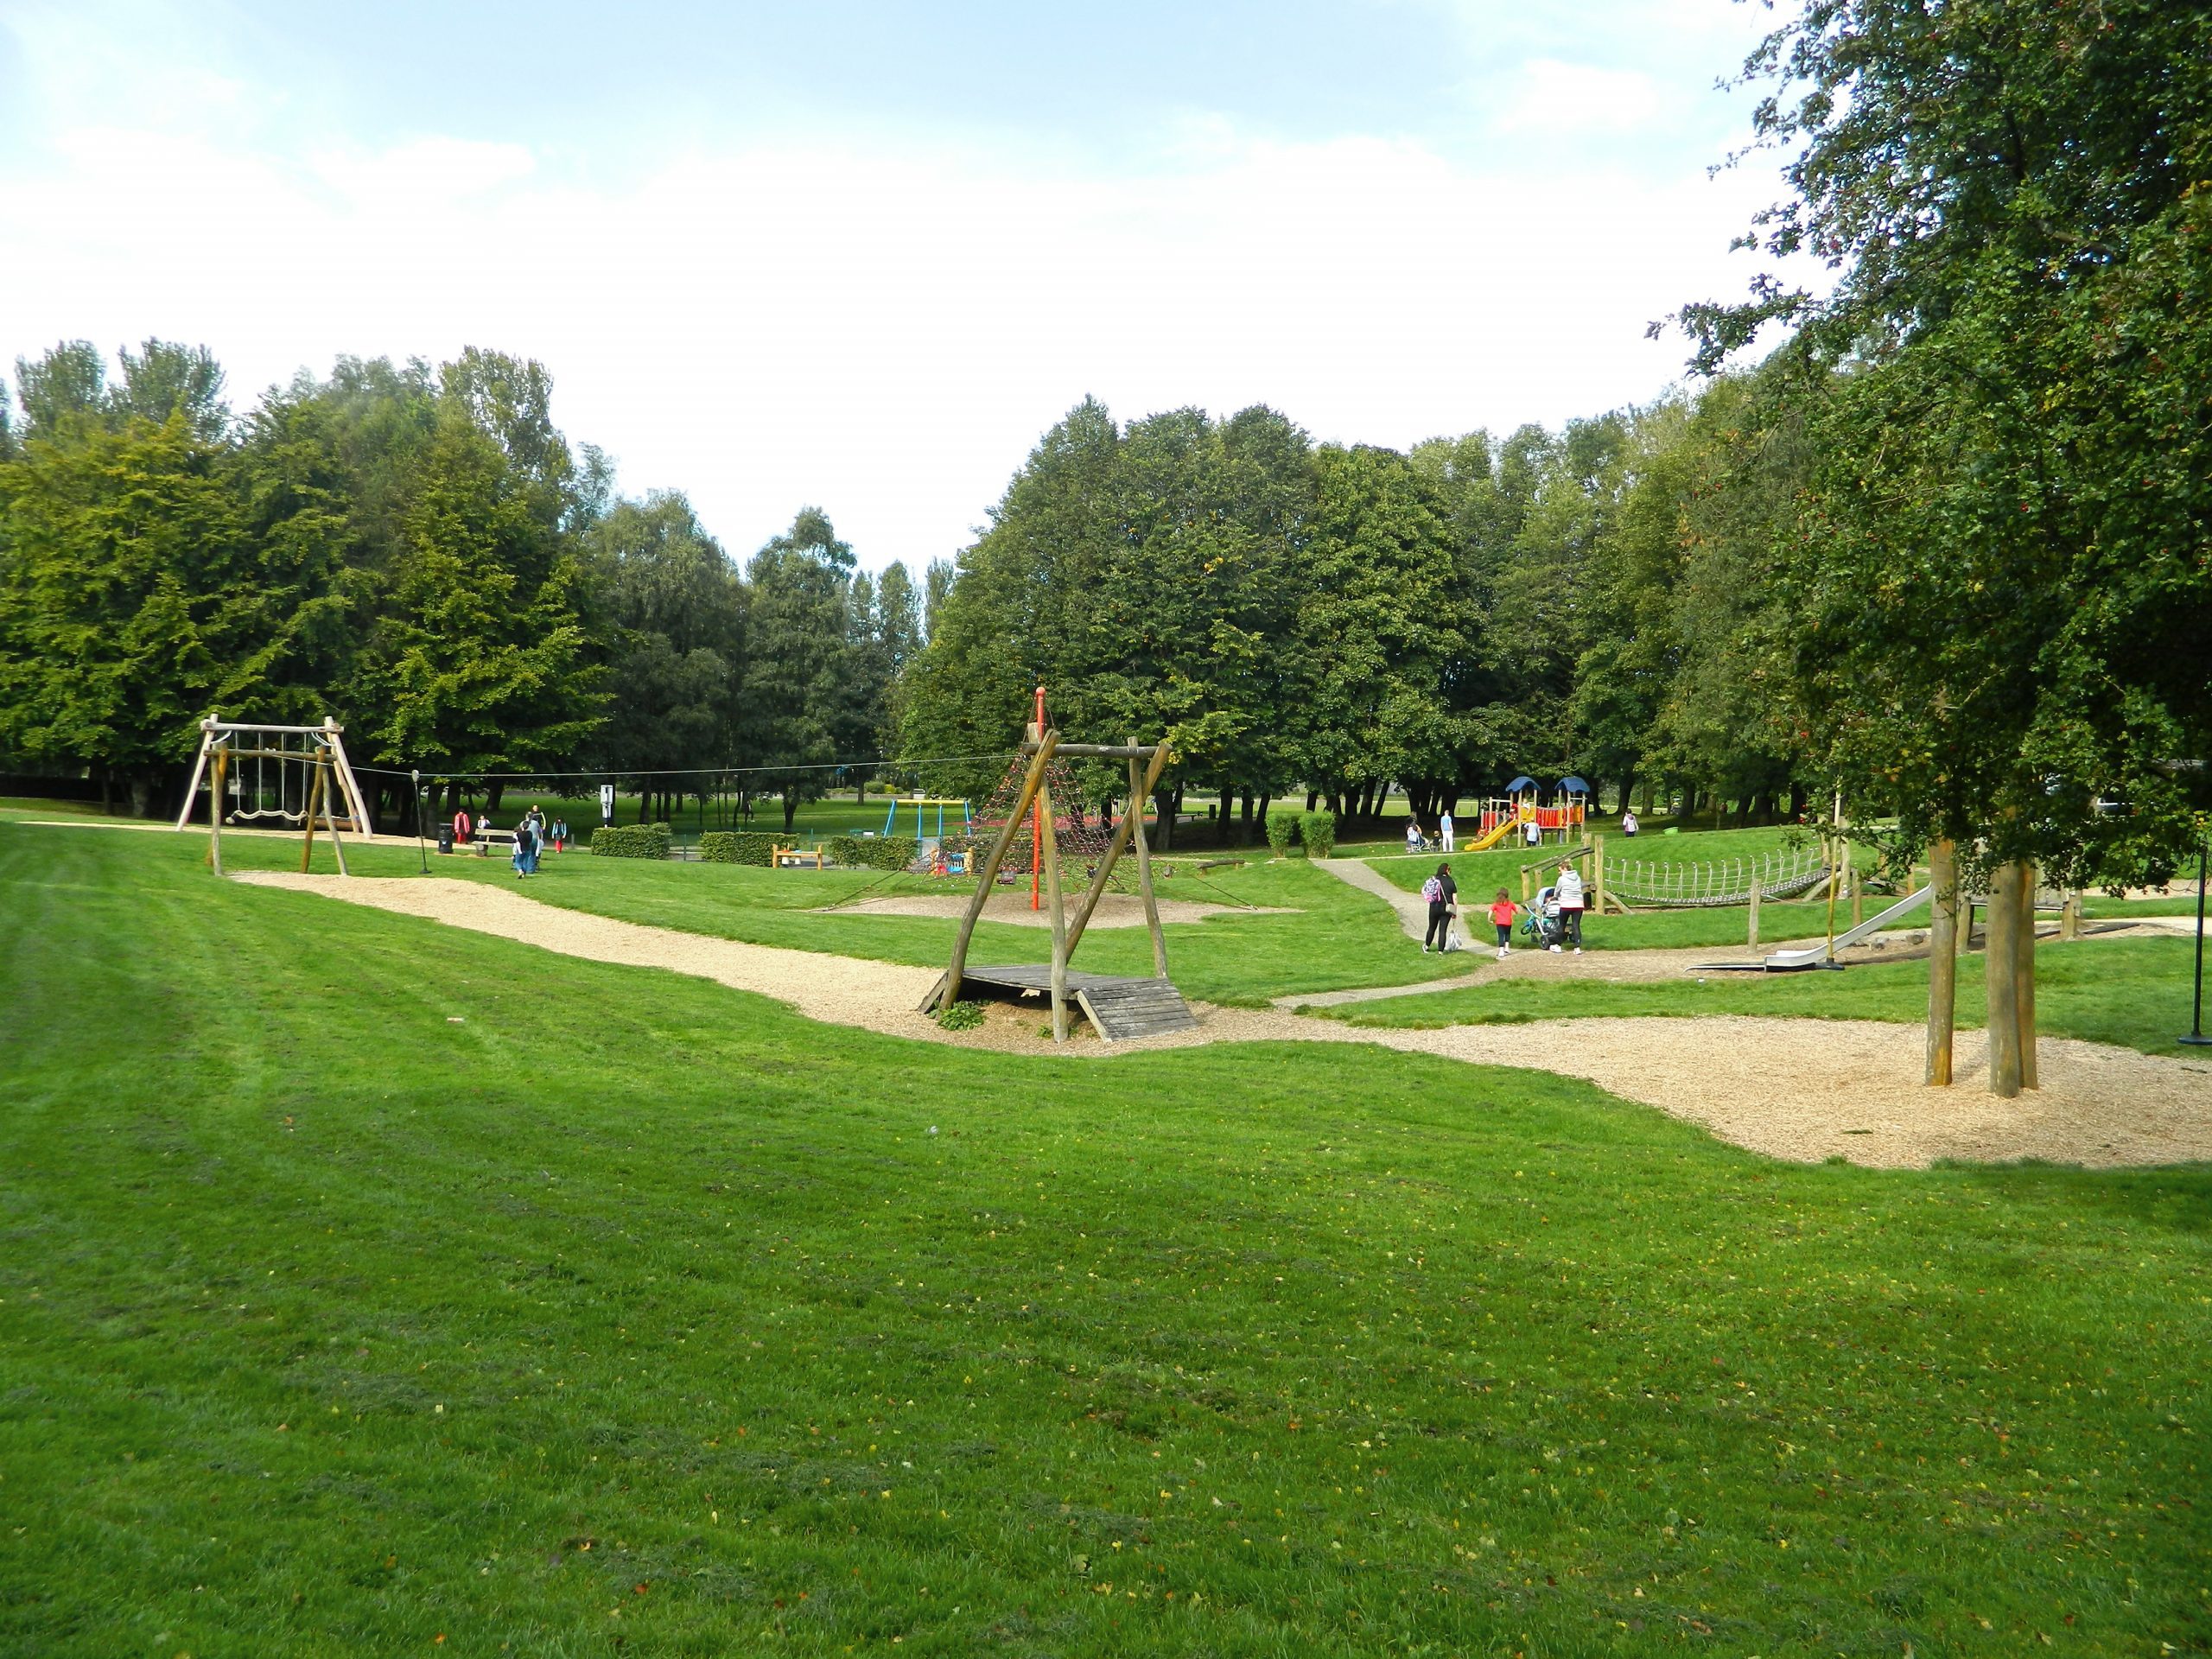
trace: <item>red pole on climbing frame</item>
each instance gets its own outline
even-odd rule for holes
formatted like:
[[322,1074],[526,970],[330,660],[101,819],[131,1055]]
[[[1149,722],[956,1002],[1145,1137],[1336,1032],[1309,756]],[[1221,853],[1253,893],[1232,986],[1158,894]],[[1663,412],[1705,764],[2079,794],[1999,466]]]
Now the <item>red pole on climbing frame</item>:
[[[1033,804],[1033,876],[1032,908],[1035,912],[1040,908],[1039,883],[1043,830],[1042,816],[1044,791],[1040,790],[1039,796]],[[1041,743],[1046,733],[1045,688],[1041,683],[1036,687],[1033,739]]]

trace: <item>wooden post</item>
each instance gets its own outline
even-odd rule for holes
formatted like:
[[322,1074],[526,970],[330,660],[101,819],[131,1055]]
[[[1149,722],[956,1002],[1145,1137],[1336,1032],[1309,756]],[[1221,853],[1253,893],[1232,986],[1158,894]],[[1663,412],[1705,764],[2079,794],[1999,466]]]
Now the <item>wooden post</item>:
[[2040,1088],[2036,1022],[2035,899],[2037,879],[2037,866],[2031,861],[2018,866],[2020,913],[2017,940],[2018,953],[2015,987],[2021,1087],[2031,1091]]
[[1605,904],[1604,836],[1600,833],[1591,834],[1592,874],[1592,890],[1595,913],[1604,914]]
[[2082,893],[2078,890],[2068,893],[2061,911],[2060,939],[2065,942],[2078,941],[2081,932]]
[[227,752],[226,748],[219,747],[215,751],[212,772],[210,836],[208,860],[213,873],[219,877],[223,873],[220,843],[220,832],[225,807]]
[[1090,922],[1113,871],[1128,844],[1133,827],[1141,821],[1142,802],[1166,766],[1169,750],[1164,742],[1155,747],[1149,766],[1141,779],[1135,776],[1138,763],[1133,757],[1129,763],[1133,777],[1131,803],[1112,839],[1102,864],[1069,927],[1066,951],[1071,959]]
[[[323,795],[325,827],[331,841],[340,876],[349,876],[341,837],[331,809],[333,799],[341,794],[339,772],[326,753],[318,766],[324,780]],[[349,809],[349,819],[353,817]]]
[[1986,899],[1986,947],[1985,952],[1990,1092],[2004,1098],[2017,1097],[2022,1088],[2022,1071],[2018,1001],[2019,891],[2016,866],[2009,863],[1993,870]]
[[1002,861],[1031,805],[1058,742],[1057,734],[1044,734],[1025,774],[1021,791],[984,862],[958,931],[938,1007],[949,1007],[957,1000],[964,963],[973,930],[991,890]]
[[1929,879],[1931,909],[1929,1007],[1927,1014],[1925,1084],[1947,1087],[1952,1082],[1958,940],[1959,900],[1955,843],[1946,838],[1934,842],[1929,848]]
[[1749,894],[1747,948],[1755,950],[1759,947],[1761,904],[1764,883],[1755,876],[1751,884]]
[[309,872],[315,832],[316,810],[321,800],[323,784],[323,772],[319,766],[311,769],[313,774],[304,815],[304,836],[301,857],[301,873],[305,874]]
[[1039,817],[1041,869],[1049,910],[1052,940],[1050,995],[1053,1041],[1064,1044],[1068,1035],[1066,1001],[1066,932],[1060,869],[1053,822],[1054,811],[1048,785],[1041,784],[1036,796]]
[[1854,866],[1852,844],[1847,841],[1844,844],[1844,862],[1845,878],[1849,885],[1852,914],[1852,926],[1856,927],[1863,922],[1863,882]]
[[[1155,978],[1167,978],[1166,952],[1152,880],[1148,842],[1142,822],[1143,810],[1151,792],[1145,785],[1137,761],[1133,756],[1128,762],[1132,794],[1130,814],[1134,845],[1136,850],[1141,893],[1153,951]],[[1164,741],[1159,753],[1166,752]]]

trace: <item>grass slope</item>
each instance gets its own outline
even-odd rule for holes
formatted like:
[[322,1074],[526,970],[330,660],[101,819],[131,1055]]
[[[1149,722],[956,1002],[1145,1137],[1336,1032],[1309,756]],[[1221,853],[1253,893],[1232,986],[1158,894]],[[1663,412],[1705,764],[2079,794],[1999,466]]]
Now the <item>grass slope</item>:
[[[1431,1028],[1461,1024],[1506,1024],[1574,1017],[1753,1014],[1921,1023],[1927,1013],[1928,969],[1923,961],[1854,966],[1844,971],[1781,975],[1720,974],[1654,982],[1617,983],[1503,979],[1471,988],[1414,995],[1318,1011],[1362,1027]],[[2177,938],[2091,941],[2072,945],[2044,944],[2037,951],[2036,1021],[2043,1033],[2133,1047],[2151,1054],[2180,1055],[2174,1038],[2189,1028],[2192,942]],[[1960,961],[1957,1020],[1961,1027],[1980,1027],[1986,1007],[1981,955]]]
[[[918,877],[847,871],[776,871],[742,866],[613,859],[575,853],[547,857],[526,890],[532,899],[627,920],[763,944],[928,966],[944,964],[957,927],[953,919],[823,912],[818,908],[867,893],[967,893],[967,887]],[[1459,971],[1455,960],[1422,956],[1385,903],[1300,861],[1180,874],[1157,883],[1163,897],[1282,909],[1279,915],[1226,914],[1166,928],[1171,974],[1185,994],[1211,1001],[1255,1005],[1279,993],[1419,982]],[[1093,929],[1083,940],[1076,963],[1091,972],[1151,975],[1150,942],[1143,928]],[[978,926],[968,960],[977,964],[1049,961],[1047,931],[988,922]],[[299,844],[286,838],[230,836],[223,843],[227,869],[298,869]],[[141,844],[141,856],[185,871],[200,868],[206,836],[119,830],[74,832],[124,837]],[[412,845],[353,849],[348,866],[357,875],[413,876],[425,861]],[[429,869],[437,876],[515,884],[505,859],[429,855]],[[327,842],[314,855],[317,871],[335,869]]]
[[1854,1654],[2154,1653],[2212,1642],[2203,1568],[2212,1173],[1783,1167],[1573,1083],[1339,1046],[1221,1048],[1052,1066],[810,1026],[764,1001],[676,976],[569,962],[451,929],[211,880],[140,836],[0,830],[0,1652],[308,1655],[348,1652],[1074,1654]]

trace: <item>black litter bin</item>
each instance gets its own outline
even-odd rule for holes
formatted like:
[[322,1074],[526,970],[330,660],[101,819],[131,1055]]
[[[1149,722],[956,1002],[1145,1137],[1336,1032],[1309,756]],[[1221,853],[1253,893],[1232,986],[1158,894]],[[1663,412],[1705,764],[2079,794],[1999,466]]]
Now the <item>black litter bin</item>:
[[442,855],[450,855],[454,849],[454,830],[451,823],[442,823],[438,828],[436,836],[438,850]]

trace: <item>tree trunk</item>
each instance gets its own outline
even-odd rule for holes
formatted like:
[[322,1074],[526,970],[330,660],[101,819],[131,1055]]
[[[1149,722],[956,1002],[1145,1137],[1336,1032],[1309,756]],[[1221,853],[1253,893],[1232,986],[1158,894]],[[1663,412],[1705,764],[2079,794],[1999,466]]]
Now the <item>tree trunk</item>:
[[795,815],[798,802],[795,791],[787,788],[782,793],[784,830],[786,837],[791,835],[795,820]]
[[1154,796],[1155,830],[1148,844],[1155,851],[1166,852],[1173,849],[1175,812],[1175,791],[1164,787],[1157,790]]
[[2021,1087],[2024,1090],[2039,1090],[2039,1073],[2036,1021],[2035,898],[2037,875],[2034,862],[2024,862],[2018,867],[2019,917],[2017,940],[2018,950],[2015,997],[2018,1023]]
[[1990,1092],[2002,1098],[2016,1098],[2023,1087],[2018,987],[2020,954],[2018,938],[2020,888],[2016,865],[2008,863],[1993,871],[1988,895],[1985,965]]
[[1929,1001],[1924,1083],[1930,1086],[1948,1086],[1952,1083],[1959,912],[1955,844],[1946,838],[1934,842],[1929,849],[1931,912]]
[[1309,813],[1315,810],[1319,798],[1319,791],[1310,788],[1306,793],[1304,810]]

